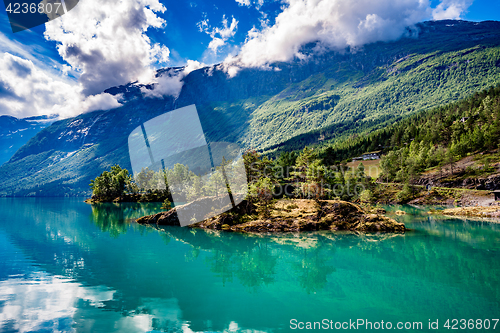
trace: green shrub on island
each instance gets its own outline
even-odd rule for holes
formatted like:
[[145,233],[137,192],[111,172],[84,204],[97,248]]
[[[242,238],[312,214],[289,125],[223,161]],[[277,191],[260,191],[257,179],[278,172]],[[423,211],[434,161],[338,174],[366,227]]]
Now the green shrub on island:
[[396,198],[398,202],[402,203],[406,202],[412,198],[413,197],[413,193],[411,188],[409,184],[407,183],[405,183],[402,190],[401,191],[397,193]]
[[93,192],[92,202],[118,201],[155,202],[172,201],[171,185],[175,190],[175,194],[178,201],[185,202],[208,196],[217,196],[229,191],[225,180],[226,176],[233,179],[231,191],[238,194],[247,184],[243,181],[238,182],[239,171],[243,169],[242,161],[233,162],[223,160],[223,164],[209,174],[198,176],[189,167],[181,164],[175,164],[172,168],[155,171],[144,167],[133,179],[127,170],[116,165],[112,167],[110,171],[105,171],[99,176],[92,180],[90,185]]
[[373,200],[373,192],[370,190],[368,189],[361,192],[360,197],[360,201],[364,203],[371,203]]
[[105,171],[99,176],[90,182],[90,186],[93,192],[93,199],[101,201],[111,201],[118,197],[122,196],[128,191],[135,189],[132,178],[129,174],[128,170],[124,169],[117,165],[112,166],[110,171]]
[[170,200],[168,198],[164,200],[162,204],[161,209],[171,210],[170,209],[172,208],[172,204]]
[[270,211],[274,202],[274,198],[273,193],[275,185],[270,178],[264,177],[265,178],[260,178],[256,181],[251,183],[249,187],[249,197],[254,202],[258,203],[258,211],[262,216],[266,218],[270,216]]

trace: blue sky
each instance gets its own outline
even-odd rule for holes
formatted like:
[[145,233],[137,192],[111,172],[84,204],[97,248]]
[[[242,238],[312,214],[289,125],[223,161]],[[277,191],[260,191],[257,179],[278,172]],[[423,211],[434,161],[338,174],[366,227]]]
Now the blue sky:
[[475,0],[469,8],[467,13],[465,13],[464,18],[465,20],[476,21],[482,21],[491,20],[500,21],[500,1],[494,0]]
[[[190,65],[179,77],[167,77],[158,82],[156,97],[166,94],[176,94],[182,86],[182,76],[201,66],[224,62],[230,75],[237,75],[239,68],[265,66],[274,61],[287,61],[300,55],[300,46],[317,39],[327,47],[335,49],[382,40],[393,40],[400,37],[406,26],[425,20],[455,18],[474,21],[500,20],[500,0],[256,0],[176,1],[154,0],[80,0],[79,4],[67,14],[47,24],[13,34],[4,7],[0,6],[0,105],[0,114],[10,114],[21,117],[40,114],[55,113],[70,116],[83,112],[119,106],[121,102],[101,92],[108,87],[135,81],[146,83],[153,79],[154,68]],[[20,76],[12,68],[25,68],[28,75]]]
[[[259,21],[262,17],[262,12],[266,13],[271,22],[280,11],[281,3],[276,1],[266,1],[259,10],[254,6],[244,6],[235,1],[227,0],[205,1],[196,0],[188,1],[162,1],[168,11],[159,15],[165,19],[167,23],[164,29],[152,29],[147,33],[153,40],[169,46],[172,52],[171,66],[184,66],[187,59],[202,61],[207,60],[214,62],[222,61],[231,48],[227,47],[214,56],[205,52],[211,40],[209,35],[199,30],[198,23],[207,18],[212,26],[220,26],[224,15],[229,18],[234,17],[238,20],[238,28],[234,37],[229,41],[230,45],[241,45],[245,40],[247,32],[254,26],[258,27],[262,26]],[[5,10],[5,6],[0,6],[0,33],[9,39],[25,45],[27,50],[35,49],[42,54],[62,62],[57,52],[55,42],[46,41],[43,35],[45,24],[29,30],[17,33],[12,33]],[[462,17],[465,20],[475,21],[494,20],[500,20],[500,0],[475,0]],[[5,52],[5,46],[0,45],[0,50]],[[435,0],[431,2],[435,6],[440,2]]]
[[[224,16],[229,19],[235,18],[238,22],[237,30],[234,36],[229,41],[230,45],[239,45],[243,43],[246,37],[246,33],[255,25],[260,26],[259,18],[261,17],[261,13],[254,6],[250,7],[242,6],[235,1],[181,1],[169,3],[163,2],[168,9],[164,15],[167,25],[163,31],[152,31],[151,35],[155,40],[160,41],[166,45],[170,45],[170,49],[176,52],[172,59],[175,64],[183,65],[186,59],[201,61],[210,59],[214,62],[222,61],[226,52],[230,52],[230,47],[220,51],[215,57],[208,56],[205,52],[212,38],[206,32],[201,32],[198,26],[201,21],[208,19],[209,24],[213,27],[220,27]],[[260,9],[273,17],[275,16],[280,7],[278,2],[272,2],[265,5]]]
[[[276,1],[265,2],[258,10],[255,6],[244,6],[233,0],[202,1],[198,0],[186,1],[164,1],[160,1],[168,9],[163,13],[157,15],[167,21],[163,29],[150,29],[147,33],[152,40],[168,46],[172,53],[171,60],[167,66],[185,66],[187,59],[215,63],[222,61],[232,49],[231,45],[241,45],[245,40],[247,32],[254,26],[261,27],[262,12],[265,12],[271,22],[280,11],[281,3]],[[43,35],[45,31],[45,25],[40,26],[20,32],[13,33],[10,27],[5,7],[0,5],[0,32],[8,39],[25,45],[25,49],[40,55],[49,57],[59,62],[64,62],[56,50],[56,42],[46,40]],[[239,21],[236,33],[228,42],[227,46],[215,53],[206,51],[212,38],[205,32],[199,30],[199,22],[207,19],[211,27],[220,27],[224,16],[230,19],[234,17]],[[7,46],[0,44],[0,52],[10,51]]]

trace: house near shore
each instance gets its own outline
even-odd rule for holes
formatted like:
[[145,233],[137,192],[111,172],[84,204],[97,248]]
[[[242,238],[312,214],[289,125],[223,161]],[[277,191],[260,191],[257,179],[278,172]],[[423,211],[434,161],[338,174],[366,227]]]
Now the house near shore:
[[380,159],[381,155],[381,151],[375,151],[373,152],[368,152],[363,154],[362,156],[363,160],[371,160]]
[[369,152],[365,153],[358,157],[353,158],[352,161],[369,160],[373,160],[380,159],[381,155],[381,151],[375,151],[373,152]]

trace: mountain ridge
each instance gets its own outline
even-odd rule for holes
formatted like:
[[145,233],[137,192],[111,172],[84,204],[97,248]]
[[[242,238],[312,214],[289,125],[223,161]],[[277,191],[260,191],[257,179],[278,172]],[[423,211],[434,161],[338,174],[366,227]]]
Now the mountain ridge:
[[57,115],[35,116],[23,118],[18,118],[8,115],[0,115],[0,165],[8,161],[15,153],[15,152],[25,144],[40,131],[51,124]]
[[[88,195],[88,184],[90,180],[115,163],[129,169],[127,141],[128,134],[142,123],[172,109],[195,104],[206,136],[211,141],[224,141],[235,142],[246,148],[255,148],[266,151],[297,148],[301,145],[315,143],[322,137],[326,143],[362,129],[366,130],[439,105],[458,100],[500,82],[500,22],[488,21],[479,23],[460,21],[439,21],[418,24],[419,37],[405,37],[393,42],[380,42],[367,45],[355,52],[327,52],[305,61],[270,64],[279,70],[243,69],[234,78],[229,78],[220,65],[198,69],[184,77],[182,90],[177,98],[167,97],[160,99],[144,97],[139,90],[153,87],[130,84],[106,89],[111,94],[123,94],[127,102],[121,108],[105,111],[98,111],[59,121],[44,129],[16,152],[9,162],[0,167],[0,195]],[[303,137],[296,142],[292,140]]]

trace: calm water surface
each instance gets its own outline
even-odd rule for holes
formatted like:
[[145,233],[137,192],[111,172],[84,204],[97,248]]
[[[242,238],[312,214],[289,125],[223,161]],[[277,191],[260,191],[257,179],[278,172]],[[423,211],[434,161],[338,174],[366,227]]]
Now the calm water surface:
[[419,332],[429,331],[427,322],[439,320],[440,331],[449,331],[442,326],[447,319],[491,319],[500,317],[500,224],[429,216],[422,210],[406,207],[410,215],[396,217],[415,231],[401,235],[373,235],[335,234],[327,232],[266,236],[256,236],[214,232],[176,227],[159,229],[141,226],[131,222],[134,218],[160,210],[157,204],[109,204],[93,207],[75,199],[35,198],[1,198],[0,203],[0,332],[197,332],[201,331],[228,332],[276,332],[291,331],[290,320],[313,322],[325,319],[342,322],[360,319],[373,322],[423,322],[423,328]]

